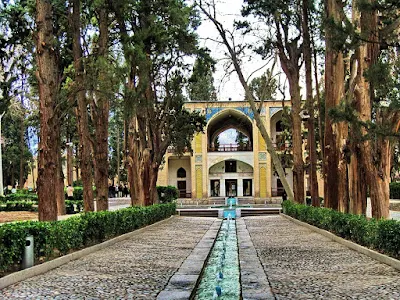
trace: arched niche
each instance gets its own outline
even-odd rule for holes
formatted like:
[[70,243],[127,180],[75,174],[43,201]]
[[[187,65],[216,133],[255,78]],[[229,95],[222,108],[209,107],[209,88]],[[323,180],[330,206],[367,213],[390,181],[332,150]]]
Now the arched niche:
[[[246,137],[247,137],[249,147],[246,147],[246,150],[252,150],[253,140],[253,132],[252,121],[245,114],[238,110],[232,109],[226,109],[213,116],[213,117],[209,122],[207,126],[207,137],[208,147],[209,151],[218,151],[214,143],[217,137],[222,133],[230,129],[235,129]],[[230,151],[223,148],[222,147],[219,151]],[[238,147],[236,151],[240,150]]]
[[186,178],[186,171],[185,169],[181,167],[181,169],[180,167],[177,171],[177,178]]

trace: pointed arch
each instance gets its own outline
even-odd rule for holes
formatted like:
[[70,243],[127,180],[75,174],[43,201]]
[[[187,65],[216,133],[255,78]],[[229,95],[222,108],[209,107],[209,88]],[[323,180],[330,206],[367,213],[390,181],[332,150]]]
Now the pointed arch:
[[180,167],[177,171],[177,177],[180,178],[186,178],[186,171],[185,169],[181,167],[181,169]]

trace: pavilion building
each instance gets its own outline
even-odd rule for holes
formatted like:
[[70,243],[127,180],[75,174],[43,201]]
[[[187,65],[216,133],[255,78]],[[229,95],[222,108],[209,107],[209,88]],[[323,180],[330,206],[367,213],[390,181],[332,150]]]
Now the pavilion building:
[[[198,111],[205,115],[207,123],[204,133],[196,134],[192,142],[193,155],[186,153],[180,157],[174,154],[172,149],[166,154],[165,163],[159,174],[158,185],[170,185],[178,188],[180,198],[195,201],[201,203],[212,203],[214,199],[232,196],[240,198],[245,198],[254,203],[264,202],[268,198],[283,195],[283,186],[272,165],[271,157],[267,151],[266,144],[256,124],[253,113],[247,101],[218,101],[216,102],[189,102],[185,104],[185,109]],[[260,115],[273,142],[278,152],[290,149],[290,145],[282,137],[282,104],[290,106],[290,101],[265,101],[262,105]],[[221,143],[217,136],[230,129],[236,129],[241,138],[236,143],[226,144]],[[285,168],[287,181],[293,186],[293,176],[291,168]],[[308,175],[304,175],[306,184]]]

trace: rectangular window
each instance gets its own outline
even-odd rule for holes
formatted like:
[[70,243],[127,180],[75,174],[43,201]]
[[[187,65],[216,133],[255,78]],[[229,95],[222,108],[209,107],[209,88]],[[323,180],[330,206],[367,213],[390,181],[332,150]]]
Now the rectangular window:
[[252,180],[250,179],[243,179],[243,196],[252,196]]
[[237,172],[236,169],[237,171],[236,164],[237,166],[236,161],[225,161],[225,172],[228,173],[233,173]]

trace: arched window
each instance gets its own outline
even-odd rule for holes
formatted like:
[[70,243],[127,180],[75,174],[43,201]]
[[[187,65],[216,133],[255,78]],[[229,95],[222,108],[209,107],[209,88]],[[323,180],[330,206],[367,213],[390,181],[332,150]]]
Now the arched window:
[[186,178],[186,172],[184,168],[179,168],[177,172],[177,177],[180,178]]
[[280,120],[276,122],[276,132],[282,132],[283,130],[283,125],[281,120]]

